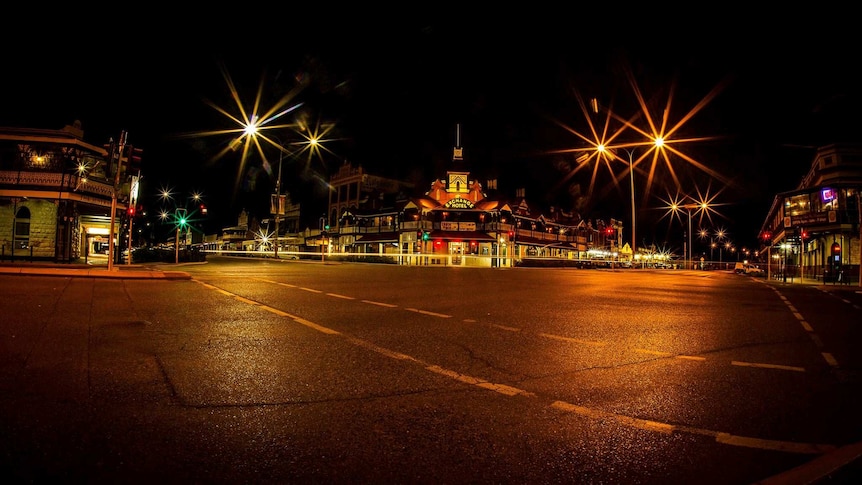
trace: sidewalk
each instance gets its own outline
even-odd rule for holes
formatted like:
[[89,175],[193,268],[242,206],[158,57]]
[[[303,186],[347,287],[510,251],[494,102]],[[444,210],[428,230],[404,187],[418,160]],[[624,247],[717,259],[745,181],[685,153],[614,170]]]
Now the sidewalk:
[[785,284],[802,285],[843,288],[848,289],[862,289],[856,281],[847,281],[837,282],[829,281],[825,282],[821,279],[792,277],[788,277],[786,280],[782,277],[778,277],[775,275],[772,276],[766,283],[776,283]]
[[159,265],[122,264],[114,265],[112,269],[108,269],[106,259],[94,261],[94,264],[37,262],[0,262],[0,275],[5,274],[79,277],[109,278],[120,279],[147,279],[186,280],[191,279],[190,273],[171,270],[166,271],[158,268]]

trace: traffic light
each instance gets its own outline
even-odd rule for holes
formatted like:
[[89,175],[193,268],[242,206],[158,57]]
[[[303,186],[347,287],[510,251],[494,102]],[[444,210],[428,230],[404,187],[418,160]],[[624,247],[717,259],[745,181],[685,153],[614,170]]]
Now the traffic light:
[[207,209],[205,205],[206,204],[200,204],[200,210],[202,215],[207,215]]
[[129,147],[128,162],[128,173],[133,174],[139,173],[141,169],[142,149],[131,146]]
[[769,231],[765,231],[762,235],[763,240],[765,241],[769,241],[771,238],[771,234]]
[[127,209],[127,212],[128,216],[133,217],[135,214],[136,210],[134,205],[129,205]]
[[430,233],[426,231],[423,231],[422,236],[422,240],[424,241],[428,241],[430,238]]

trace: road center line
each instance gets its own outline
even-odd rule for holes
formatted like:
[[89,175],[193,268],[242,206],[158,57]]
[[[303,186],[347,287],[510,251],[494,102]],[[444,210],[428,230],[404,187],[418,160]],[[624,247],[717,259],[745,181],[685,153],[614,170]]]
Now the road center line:
[[361,300],[361,302],[379,306],[390,308],[395,308],[398,306],[397,305],[380,302],[373,301],[367,300]]
[[453,316],[444,314],[413,308],[404,308],[408,311],[409,311],[422,314],[431,316],[435,316],[443,318],[450,318]]

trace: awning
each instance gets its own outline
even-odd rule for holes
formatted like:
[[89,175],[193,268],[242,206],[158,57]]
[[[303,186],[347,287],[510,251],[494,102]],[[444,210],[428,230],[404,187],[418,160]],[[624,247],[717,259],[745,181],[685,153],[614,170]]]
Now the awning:
[[533,237],[518,235],[514,240],[515,244],[520,244],[540,246],[556,246],[562,244],[567,244],[566,240],[546,239],[542,239]]
[[484,232],[476,231],[432,231],[430,234],[430,239],[438,239],[456,241],[495,241],[494,237]]
[[363,243],[395,243],[399,242],[399,238],[397,233],[388,232],[386,233],[381,233],[361,234],[356,237],[356,242]]

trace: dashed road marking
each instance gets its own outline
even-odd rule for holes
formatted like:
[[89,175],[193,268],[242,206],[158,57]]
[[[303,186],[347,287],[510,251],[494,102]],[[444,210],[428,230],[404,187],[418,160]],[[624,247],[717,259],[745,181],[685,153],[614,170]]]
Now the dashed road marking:
[[426,315],[439,317],[444,318],[451,318],[452,316],[450,315],[434,312],[412,308],[405,308],[405,310],[409,311]]
[[[800,323],[818,349],[824,348],[824,344],[818,335],[814,331],[810,324],[806,321],[804,317],[776,287],[772,287],[773,291],[782,299],[793,315]],[[838,368],[839,366],[837,362],[831,354],[823,352],[821,354],[829,365],[834,368]]]
[[[753,448],[804,454],[821,454],[836,450],[836,446],[825,444],[802,443],[761,439],[736,435],[693,427],[677,425],[623,415],[597,409],[580,406],[557,400],[550,403],[550,407],[600,421],[612,420],[622,425],[664,434],[685,433],[715,437],[716,443]],[[372,343],[298,317],[201,282],[206,287],[281,316],[325,334],[342,336],[354,344],[394,359],[414,362],[422,365],[427,371],[450,378],[456,381],[512,397],[516,396],[537,397],[532,392],[505,384],[492,382],[479,378],[459,373],[436,365],[428,364],[414,357],[378,346]],[[605,345],[604,343],[578,340],[549,334],[541,334],[549,338],[582,343]],[[788,367],[765,364],[756,364],[765,367]],[[831,355],[824,353],[824,358],[830,361]],[[755,365],[748,363],[740,363],[737,365]],[[665,353],[646,351],[652,353]]]
[[833,367],[837,367],[839,366],[837,361],[833,356],[831,353],[823,352],[822,355],[823,357],[829,365]]
[[805,368],[801,367],[781,365],[761,363],[756,363],[740,361],[731,361],[731,365],[737,366],[750,367],[762,368],[793,371],[800,372],[805,372]]
[[398,306],[397,305],[386,303],[367,300],[361,300],[361,302],[379,306],[390,308],[395,308]]
[[727,433],[687,426],[681,426],[622,415],[614,413],[576,405],[561,401],[554,401],[550,407],[600,421],[615,421],[620,424],[635,428],[667,434],[682,433],[713,437],[717,443],[750,448],[781,451],[803,454],[822,454],[838,449],[833,445],[770,440],[734,435]]

